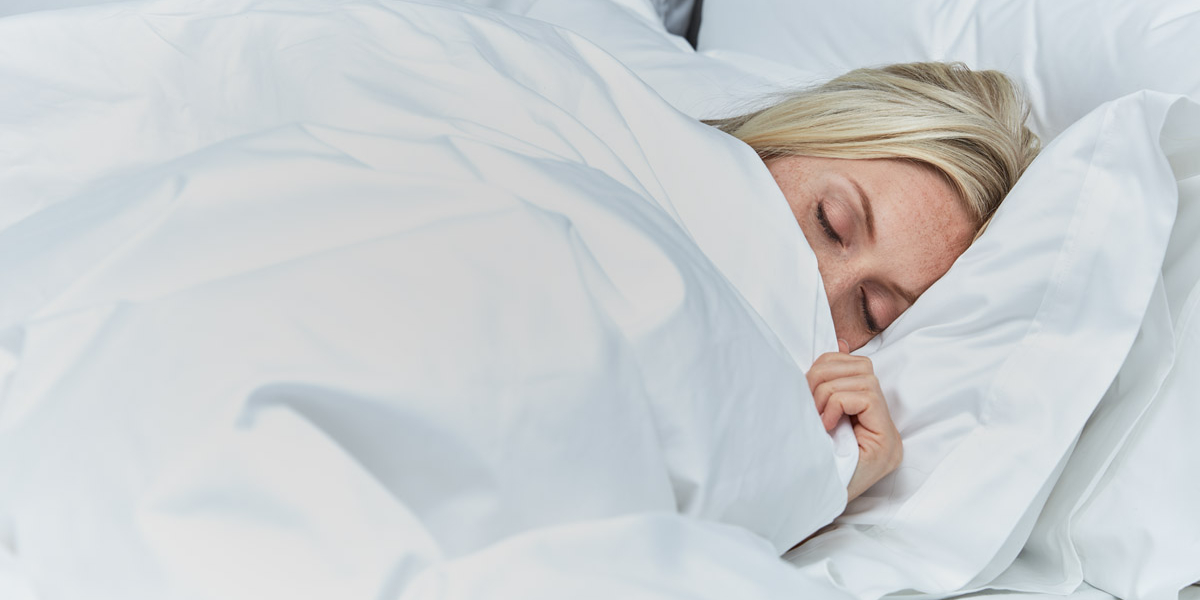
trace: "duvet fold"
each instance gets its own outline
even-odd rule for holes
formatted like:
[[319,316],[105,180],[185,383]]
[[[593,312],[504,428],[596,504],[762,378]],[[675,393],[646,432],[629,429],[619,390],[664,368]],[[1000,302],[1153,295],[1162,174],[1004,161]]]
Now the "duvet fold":
[[530,532],[641,514],[735,527],[763,551],[764,569],[786,569],[776,556],[833,519],[844,507],[847,459],[819,424],[803,371],[834,339],[814,260],[772,177],[750,149],[670,108],[615,60],[582,40],[543,24],[466,7],[414,2],[228,0],[206,3],[154,2],[25,15],[0,21],[0,73],[15,92],[0,98],[2,112],[24,117],[1,125],[10,144],[0,164],[0,346],[4,353],[0,428],[0,519],[6,532],[4,576],[24,579],[40,598],[391,598],[428,570]]

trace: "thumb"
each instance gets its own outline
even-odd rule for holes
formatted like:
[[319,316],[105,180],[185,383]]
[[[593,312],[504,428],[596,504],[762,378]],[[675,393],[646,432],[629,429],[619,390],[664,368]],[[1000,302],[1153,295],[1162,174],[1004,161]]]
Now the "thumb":
[[849,343],[845,340],[840,338],[837,340],[838,344],[839,352],[848,354],[850,351]]

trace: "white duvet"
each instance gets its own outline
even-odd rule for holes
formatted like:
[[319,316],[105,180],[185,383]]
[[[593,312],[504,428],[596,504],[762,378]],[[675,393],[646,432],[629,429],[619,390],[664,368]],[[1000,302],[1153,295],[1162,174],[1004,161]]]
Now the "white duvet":
[[[223,0],[124,4],[0,19],[0,279],[0,596],[7,598],[197,598],[516,597],[557,596],[586,580],[608,582],[576,591],[603,597],[624,585],[645,597],[792,594],[810,585],[775,557],[841,513],[853,453],[838,453],[819,423],[801,370],[835,341],[813,259],[774,181],[750,149],[674,111],[611,57],[569,34],[530,21],[430,2]],[[507,589],[546,552],[582,574]],[[601,549],[614,559],[610,570],[593,563]]]

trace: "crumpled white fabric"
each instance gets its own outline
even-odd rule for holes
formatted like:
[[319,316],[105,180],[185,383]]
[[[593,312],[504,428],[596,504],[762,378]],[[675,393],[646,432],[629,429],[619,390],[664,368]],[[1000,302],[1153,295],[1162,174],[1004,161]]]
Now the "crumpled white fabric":
[[813,598],[836,600],[851,598],[827,583],[811,580],[782,561],[761,559],[771,546],[740,529],[674,515],[659,514],[624,517],[611,520],[536,530],[510,538],[478,553],[428,569],[410,585],[401,599],[474,600],[482,598],[544,600],[565,598],[607,600],[613,598],[666,600],[679,598],[723,600],[731,597],[768,599]]
[[[551,0],[466,0],[471,4],[504,11],[545,22],[578,34],[619,60],[674,108],[697,119],[732,115],[763,101],[764,95],[796,84],[797,71],[780,76],[777,64],[767,65],[768,75],[747,68],[747,60],[753,65],[753,56],[729,57],[696,53],[684,40],[670,34],[654,13],[654,7],[638,0],[575,0],[568,4]],[[785,274],[802,270],[806,279],[802,285],[784,282],[764,267],[777,257],[744,255],[735,261],[725,260],[722,268],[788,345],[798,365],[807,370],[818,355],[838,350],[824,295],[812,296],[809,286],[817,275],[811,262],[784,268]],[[759,235],[760,223],[732,221],[727,211],[704,208],[688,215],[693,223],[706,223],[715,232],[701,243],[707,253],[741,253],[749,249],[741,240]],[[848,419],[844,418],[832,432],[836,460],[842,479],[848,482],[857,465],[858,446]],[[793,314],[811,310],[820,315],[799,332],[791,324]],[[794,230],[782,213],[759,221],[782,230]],[[783,285],[795,290],[778,293]],[[804,297],[804,306],[792,305]]]
[[3,581],[33,589],[39,598],[371,598],[401,591],[422,571],[526,531],[640,513],[675,513],[743,528],[762,538],[764,564],[829,521],[844,507],[846,486],[807,389],[803,368],[834,339],[814,259],[768,171],[747,147],[673,110],[610,56],[577,37],[532,21],[456,6],[420,2],[225,0],[126,3],[0,19],[0,111],[6,147],[0,155],[0,367],[0,517]]
[[1180,132],[1200,131],[1200,109],[1182,102],[1174,107],[1164,124],[1163,146],[1178,182],[1178,209],[1161,271],[1140,329],[1121,370],[1086,426],[1063,474],[1014,563],[991,584],[996,587],[1062,593],[1085,581],[1120,598],[1178,598],[1181,589],[1200,579],[1200,516],[1194,508],[1200,503],[1200,490],[1191,474],[1196,471],[1197,441],[1192,425],[1197,419],[1195,391],[1200,388],[1196,370],[1200,323],[1195,317],[1200,300],[1200,237],[1200,146]]

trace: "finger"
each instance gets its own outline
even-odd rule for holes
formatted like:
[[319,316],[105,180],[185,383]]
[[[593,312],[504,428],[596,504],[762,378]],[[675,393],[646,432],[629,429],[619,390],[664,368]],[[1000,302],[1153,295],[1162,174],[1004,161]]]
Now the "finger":
[[842,363],[840,362],[870,365],[871,361],[868,357],[842,353],[836,353],[830,352],[819,355],[813,362],[814,365],[826,363]]
[[869,374],[857,374],[844,377],[834,378],[823,382],[813,389],[813,398],[818,412],[822,412],[831,396],[837,392],[850,391],[877,391],[878,383],[874,376]]
[[891,417],[887,406],[882,397],[873,395],[872,402],[862,410],[854,414],[857,425],[877,435],[888,436],[894,434],[898,436],[898,431]]
[[820,411],[824,424],[829,425],[825,418],[831,412],[838,413],[837,417],[829,416],[834,425],[841,415],[854,416],[856,422],[871,431],[882,434],[896,430],[884,398],[875,385],[871,385],[874,376],[870,376],[850,387],[829,393]]
[[849,354],[850,350],[849,344],[847,340],[839,338],[837,341],[839,350],[840,353]]
[[837,353],[828,353],[820,356],[813,364],[805,374],[811,390],[821,383],[832,379],[862,374],[873,374],[873,367],[869,358]]
[[806,375],[811,387],[833,379],[863,375],[873,375],[873,370],[869,362],[865,360],[860,361],[854,360],[830,360],[817,362],[810,368]]
[[860,414],[867,410],[870,405],[875,394],[859,390],[840,391],[830,395],[829,399],[821,413],[822,424],[827,431],[832,430],[843,416]]

